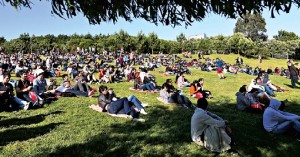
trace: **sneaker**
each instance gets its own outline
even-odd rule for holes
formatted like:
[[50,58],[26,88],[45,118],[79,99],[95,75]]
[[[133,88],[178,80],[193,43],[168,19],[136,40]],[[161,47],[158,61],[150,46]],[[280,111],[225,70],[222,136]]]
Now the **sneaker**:
[[30,102],[27,102],[24,107],[23,109],[26,110],[28,110],[30,105]]
[[40,100],[38,104],[40,107],[43,107],[44,103],[44,100]]
[[142,114],[147,115],[147,112],[143,109],[141,109],[140,112]]
[[139,118],[133,118],[133,121],[140,122],[145,122],[145,119]]
[[88,94],[88,96],[92,96],[93,95],[95,91],[93,90],[91,90]]
[[143,103],[141,104],[143,108],[150,106],[146,103]]

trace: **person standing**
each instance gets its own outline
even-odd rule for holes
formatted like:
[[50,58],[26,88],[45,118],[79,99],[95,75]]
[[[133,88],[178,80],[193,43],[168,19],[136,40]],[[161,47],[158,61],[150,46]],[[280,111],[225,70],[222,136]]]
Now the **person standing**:
[[290,76],[292,88],[297,88],[296,83],[299,84],[298,80],[299,78],[298,79],[299,72],[298,70],[294,65],[292,61],[288,61],[287,63],[290,74]]
[[216,60],[217,68],[217,73],[220,79],[225,79],[224,75],[223,74],[223,61],[221,59],[217,58]]
[[259,64],[260,63],[262,63],[262,58],[260,54],[258,57]]

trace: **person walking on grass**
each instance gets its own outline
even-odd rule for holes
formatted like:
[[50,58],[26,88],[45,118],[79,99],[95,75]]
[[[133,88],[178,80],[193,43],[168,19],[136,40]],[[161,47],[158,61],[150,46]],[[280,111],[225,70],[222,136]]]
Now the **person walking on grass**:
[[223,61],[221,59],[217,58],[216,60],[217,68],[217,73],[220,79],[225,79],[224,75],[223,74]]

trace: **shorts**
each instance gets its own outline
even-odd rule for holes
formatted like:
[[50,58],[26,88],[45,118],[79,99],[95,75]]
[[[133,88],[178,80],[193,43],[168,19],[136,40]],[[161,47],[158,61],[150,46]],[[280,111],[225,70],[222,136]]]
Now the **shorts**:
[[223,70],[222,68],[217,68],[217,74],[221,74]]

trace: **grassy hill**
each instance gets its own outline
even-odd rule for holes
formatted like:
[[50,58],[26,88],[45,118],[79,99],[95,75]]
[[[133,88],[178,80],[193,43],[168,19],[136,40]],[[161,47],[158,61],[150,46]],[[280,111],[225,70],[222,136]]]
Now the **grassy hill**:
[[[156,100],[159,94],[139,93],[128,90],[134,83],[123,82],[122,83],[106,84],[113,88],[118,96],[127,96],[134,93],[142,102],[147,102],[150,106],[146,110],[149,114],[140,116],[146,119],[146,123],[136,123],[129,119],[116,118],[109,116],[105,113],[99,113],[88,108],[89,104],[96,104],[98,93],[92,98],[79,97],[73,98],[61,98],[57,101],[41,109],[15,112],[0,112],[0,156],[74,156],[159,156],[216,156],[203,148],[192,142],[190,135],[190,120],[194,110],[188,110],[178,105],[165,105]],[[256,77],[240,73],[236,75],[224,74],[227,78],[223,80],[219,79],[215,71],[211,72],[205,72],[195,69],[191,69],[193,75],[187,75],[186,78],[192,81],[201,77],[205,78],[205,88],[213,92],[214,98],[209,100],[208,110],[213,112],[228,120],[238,143],[234,148],[244,156],[267,156],[271,157],[278,156],[300,156],[300,144],[293,138],[285,136],[278,136],[265,132],[262,125],[262,115],[238,112],[235,108],[235,94],[238,90],[240,86],[244,84],[249,85],[251,79]],[[300,115],[299,96],[300,89],[293,89],[289,88],[290,80],[280,76],[271,75],[270,78],[274,84],[278,85],[290,90],[289,92],[281,93],[277,93],[277,99],[282,100],[289,99],[286,110]],[[286,60],[271,59],[258,63],[257,59],[248,59],[244,58],[244,63],[254,66],[258,65],[264,69],[268,67],[286,67]],[[174,79],[174,76],[164,76],[157,71],[165,69],[162,67],[151,73],[155,75],[160,86],[168,77]],[[227,62],[234,63],[237,55],[209,55],[210,58],[220,57]],[[192,102],[195,103],[197,99],[191,98]],[[230,156],[224,153],[219,156]],[[189,89],[185,89],[186,93]]]

